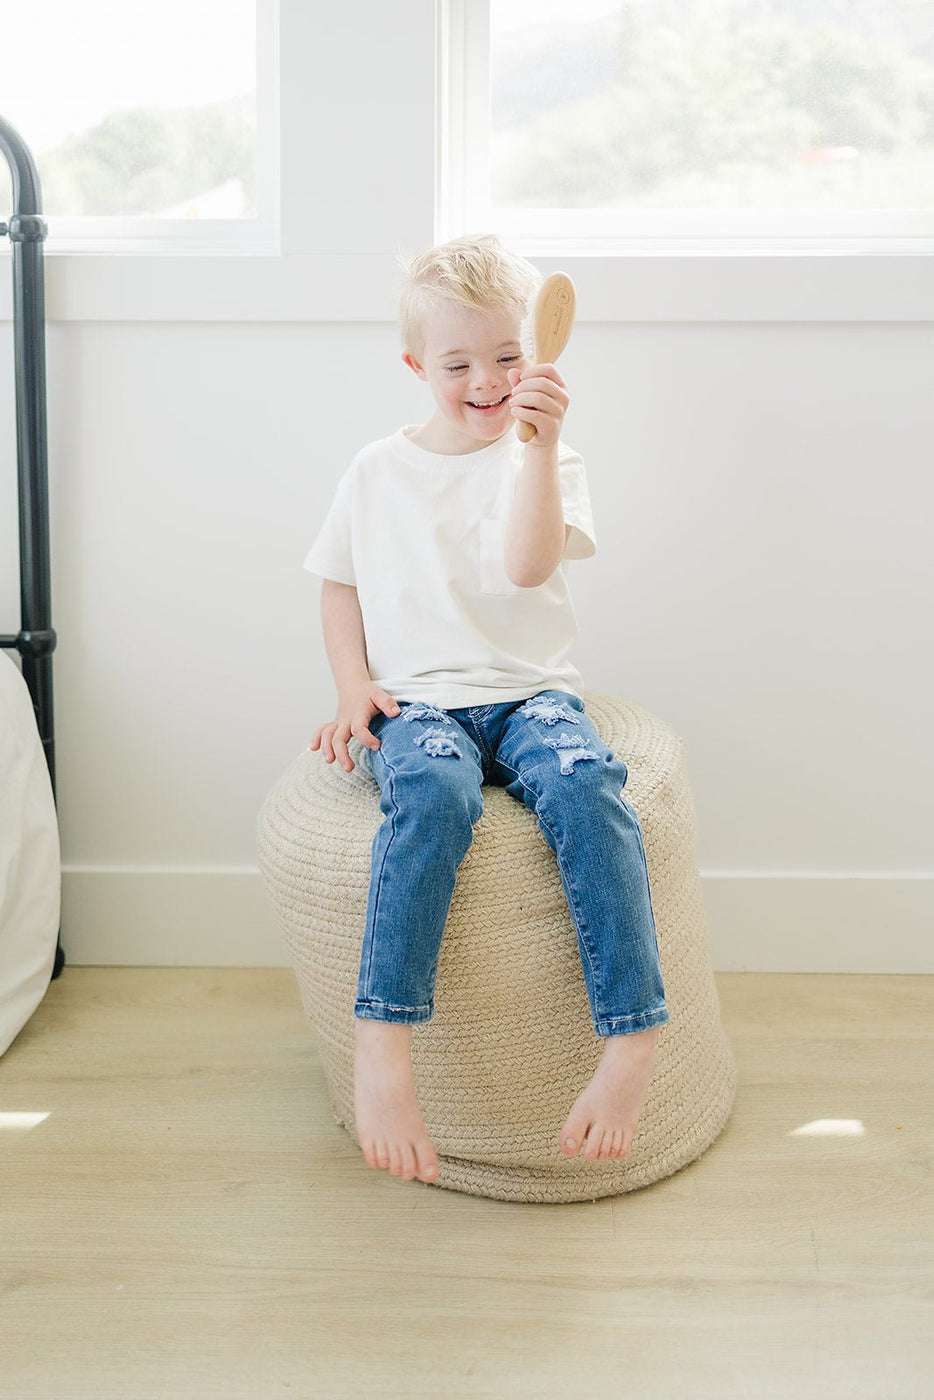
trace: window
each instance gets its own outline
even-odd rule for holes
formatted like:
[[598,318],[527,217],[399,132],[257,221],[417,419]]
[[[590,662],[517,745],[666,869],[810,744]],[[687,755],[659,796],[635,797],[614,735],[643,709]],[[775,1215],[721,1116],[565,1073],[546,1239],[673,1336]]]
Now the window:
[[476,228],[494,227],[528,251],[671,248],[934,251],[934,4],[920,0],[702,0],[526,0],[446,0],[442,46],[441,236]]
[[[44,4],[12,6],[5,15],[0,70],[3,115],[17,130],[36,158],[49,230],[48,250],[106,247],[273,250],[275,241],[275,6],[272,0],[161,0],[158,5],[128,4],[123,0],[44,0]],[[0,192],[5,213],[11,206],[8,171],[0,159]]]

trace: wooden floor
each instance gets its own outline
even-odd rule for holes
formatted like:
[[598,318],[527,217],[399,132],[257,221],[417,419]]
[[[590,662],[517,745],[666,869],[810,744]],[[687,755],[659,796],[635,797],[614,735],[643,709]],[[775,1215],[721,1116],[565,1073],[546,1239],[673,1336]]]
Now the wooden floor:
[[0,1397],[13,1400],[262,1400],[272,1397],[550,1397],[630,1397],[647,1400],[930,1400],[934,1393],[931,1109],[934,979],[895,976],[721,975],[718,979],[724,1017],[741,1069],[737,1104],[727,1130],[697,1163],[645,1190],[591,1204],[528,1207],[475,1198],[373,1173],[329,1113],[321,1071],[289,971],[67,969],[0,1064]]

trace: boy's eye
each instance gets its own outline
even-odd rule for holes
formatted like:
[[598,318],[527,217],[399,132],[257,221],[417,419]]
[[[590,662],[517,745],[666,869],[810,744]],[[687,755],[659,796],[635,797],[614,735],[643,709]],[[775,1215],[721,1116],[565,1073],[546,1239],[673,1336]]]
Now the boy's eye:
[[[445,374],[460,374],[468,368],[468,365],[462,364],[445,364],[444,370]],[[513,360],[521,360],[521,354],[501,354],[500,359],[500,364],[513,364]]]

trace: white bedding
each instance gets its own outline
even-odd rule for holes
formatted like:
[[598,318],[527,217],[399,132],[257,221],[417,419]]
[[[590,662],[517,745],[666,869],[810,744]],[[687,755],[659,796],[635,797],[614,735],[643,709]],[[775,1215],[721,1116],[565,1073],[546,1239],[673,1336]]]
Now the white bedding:
[[28,689],[12,659],[0,651],[0,1055],[7,1049],[45,994],[52,972],[60,918],[60,855],[58,829],[50,779]]

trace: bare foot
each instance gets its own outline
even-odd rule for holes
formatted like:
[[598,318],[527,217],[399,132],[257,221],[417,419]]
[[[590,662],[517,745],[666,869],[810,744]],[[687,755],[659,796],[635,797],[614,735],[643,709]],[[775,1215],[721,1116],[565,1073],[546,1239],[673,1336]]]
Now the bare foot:
[[435,1181],[440,1171],[440,1163],[427,1132],[417,1104],[410,1049],[412,1029],[410,1025],[357,1018],[355,1024],[354,1103],[357,1135],[366,1161],[370,1167],[388,1169],[391,1174],[409,1181],[416,1177],[425,1182]]
[[625,1157],[633,1141],[652,1075],[659,1027],[642,1032],[606,1037],[602,1057],[592,1078],[573,1104],[560,1135],[561,1151],[572,1158],[583,1148],[583,1156],[590,1160]]

